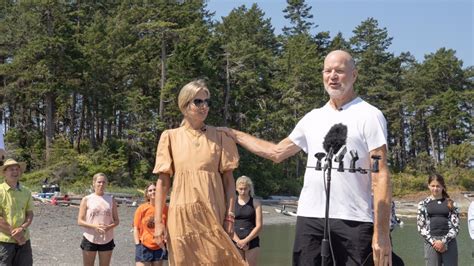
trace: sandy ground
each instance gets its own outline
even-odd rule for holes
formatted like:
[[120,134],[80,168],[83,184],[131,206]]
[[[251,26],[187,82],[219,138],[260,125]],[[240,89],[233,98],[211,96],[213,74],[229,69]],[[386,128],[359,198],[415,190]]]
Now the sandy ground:
[[[77,224],[78,206],[53,206],[45,203],[35,202],[35,215],[33,223],[31,226],[31,240],[33,251],[34,261],[34,265],[82,265],[82,259],[81,250],[79,246],[82,236],[81,228]],[[136,208],[120,205],[119,210],[120,225],[114,229],[116,247],[115,247],[112,258],[112,265],[134,265],[134,251],[133,234],[131,231],[133,216]],[[292,204],[288,202],[277,200],[263,201],[263,217],[264,225],[287,223],[296,223],[296,217],[276,213],[275,208],[281,208],[282,204]],[[397,212],[401,217],[408,216],[414,217],[416,214],[417,203],[425,197],[425,192],[402,199],[395,199],[397,206]],[[460,206],[463,213],[467,212],[469,201],[461,194],[451,195]],[[288,210],[295,209],[289,206]]]

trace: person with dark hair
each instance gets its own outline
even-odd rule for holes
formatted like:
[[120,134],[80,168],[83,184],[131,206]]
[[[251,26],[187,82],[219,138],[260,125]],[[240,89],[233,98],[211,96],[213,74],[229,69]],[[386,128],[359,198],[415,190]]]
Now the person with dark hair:
[[256,266],[258,261],[258,257],[260,253],[260,246],[259,233],[261,232],[263,223],[262,220],[262,207],[260,201],[254,198],[254,188],[252,180],[246,176],[241,176],[236,181],[236,188],[238,195],[235,205],[235,220],[233,241],[238,248],[242,256],[250,266]]
[[418,204],[417,228],[424,240],[424,256],[426,265],[430,266],[435,265],[448,265],[452,266],[458,265],[458,252],[456,239],[459,229],[459,212],[453,201],[449,196],[447,192],[447,188],[443,177],[438,174],[429,175],[428,182],[428,187],[430,191],[430,195]]
[[[163,265],[163,260],[167,260],[167,255],[164,241],[159,244],[155,242],[154,237],[155,217],[154,219],[155,211],[155,197],[156,187],[154,183],[149,183],[144,191],[146,202],[138,207],[134,216],[134,239],[136,247],[135,258],[136,266],[159,266]],[[162,223],[166,225],[167,208],[164,204],[162,214]]]
[[[234,211],[235,195],[235,185],[232,171],[237,168],[239,159],[236,145],[232,139],[222,132],[218,132],[216,128],[205,124],[210,106],[210,93],[204,80],[196,80],[185,85],[181,90],[178,97],[178,105],[184,117],[180,128],[166,130],[162,133],[157,147],[155,168],[152,172],[158,175],[155,214],[155,240],[158,244],[168,237],[169,260],[171,265],[246,265],[231,240],[235,217]],[[161,220],[163,207],[166,202],[166,198],[171,185],[169,179],[173,175],[173,187],[170,197],[168,220],[166,227]]]
[[0,183],[0,265],[28,266],[33,264],[32,250],[31,246],[29,229],[27,228],[31,225],[33,218],[33,205],[31,193],[28,189],[23,186],[19,181],[26,168],[26,163],[22,162],[18,162],[12,159],[7,159],[2,167],[0,165],[0,175],[4,177],[4,183]]
[[105,193],[106,186],[108,182],[106,175],[102,173],[98,173],[93,176],[93,184],[94,192],[89,195],[82,198],[79,209],[78,218],[78,223],[84,230],[83,237],[80,246],[82,250],[83,260],[83,266],[94,266],[96,255],[99,254],[99,265],[103,266],[110,265],[112,253],[115,246],[113,228],[119,225],[119,219],[116,200],[110,195]]

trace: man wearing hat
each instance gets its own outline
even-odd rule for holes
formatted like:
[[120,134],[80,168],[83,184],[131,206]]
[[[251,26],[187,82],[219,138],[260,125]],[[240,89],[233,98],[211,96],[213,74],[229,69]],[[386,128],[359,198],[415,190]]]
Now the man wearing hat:
[[0,184],[0,266],[7,265],[33,265],[32,252],[28,228],[32,222],[33,218],[33,206],[31,192],[19,183],[19,179],[26,168],[26,164],[22,162],[18,162],[12,159],[7,159],[0,168],[0,175],[4,176],[4,183]]

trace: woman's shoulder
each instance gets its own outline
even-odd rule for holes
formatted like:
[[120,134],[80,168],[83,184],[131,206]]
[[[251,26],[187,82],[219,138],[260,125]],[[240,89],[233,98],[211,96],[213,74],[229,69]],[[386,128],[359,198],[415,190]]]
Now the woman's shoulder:
[[255,207],[260,206],[261,206],[261,201],[260,200],[253,197],[252,196],[253,204]]
[[431,201],[431,198],[429,197],[427,197],[425,198],[418,203],[419,206],[421,206],[425,205]]

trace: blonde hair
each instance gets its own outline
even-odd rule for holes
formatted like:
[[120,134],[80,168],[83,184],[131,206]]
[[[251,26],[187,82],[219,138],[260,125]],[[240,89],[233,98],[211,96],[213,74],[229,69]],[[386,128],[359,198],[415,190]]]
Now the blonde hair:
[[185,85],[180,91],[178,97],[178,106],[182,114],[184,115],[187,107],[191,101],[201,90],[205,91],[208,97],[210,97],[210,93],[207,87],[207,86],[206,82],[202,79],[198,79],[190,82]]
[[96,182],[98,177],[102,176],[104,177],[106,182],[108,182],[107,176],[103,173],[96,173],[93,177],[93,183],[94,183]]
[[145,187],[144,194],[146,201],[149,202],[150,200],[149,196],[148,195],[148,190],[150,186],[155,185],[155,183],[151,182],[149,183],[147,183],[149,184]]
[[252,181],[249,177],[245,176],[240,176],[236,181],[236,187],[241,184],[245,185],[249,188],[249,192],[250,196],[254,197],[255,193],[254,192],[254,186]]

